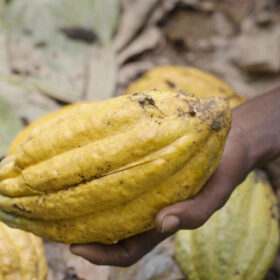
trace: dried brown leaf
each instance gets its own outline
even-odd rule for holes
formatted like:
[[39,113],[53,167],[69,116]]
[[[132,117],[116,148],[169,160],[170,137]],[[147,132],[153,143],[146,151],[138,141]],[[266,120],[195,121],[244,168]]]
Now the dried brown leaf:
[[120,65],[124,64],[127,60],[134,56],[142,53],[145,51],[150,50],[154,48],[158,45],[159,42],[161,37],[161,33],[157,27],[151,27],[144,30],[132,43],[119,54],[117,58],[118,60],[118,64]]
[[225,0],[220,2],[218,6],[221,11],[227,15],[235,22],[239,24],[253,11],[254,7],[258,1],[252,0]]
[[136,0],[134,1],[128,2],[124,8],[124,12],[121,18],[118,32],[115,39],[114,45],[117,52],[121,51],[134,37],[137,33],[146,23],[147,19],[152,11],[156,6],[159,0]]
[[145,72],[151,69],[156,65],[150,61],[139,61],[141,62],[136,62],[127,64],[122,67],[119,72],[118,82],[120,86],[126,86],[137,77],[144,73]]
[[237,38],[234,43],[231,51],[231,55],[233,60],[243,71],[251,73],[267,73],[267,74],[280,72],[280,24],[273,26],[269,29],[269,33],[265,30],[258,28],[254,28],[252,33],[247,33],[249,32],[244,33]]
[[155,25],[163,19],[176,7],[179,2],[180,4],[180,0],[171,0],[167,1],[160,1],[156,8],[153,12],[151,16],[148,21],[148,26],[153,26]]

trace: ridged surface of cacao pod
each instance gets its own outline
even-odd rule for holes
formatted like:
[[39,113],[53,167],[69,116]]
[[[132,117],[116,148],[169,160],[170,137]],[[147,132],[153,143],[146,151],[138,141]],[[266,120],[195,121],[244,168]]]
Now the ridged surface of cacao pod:
[[185,230],[179,231],[176,235],[176,259],[181,268],[189,280],[256,280],[262,280],[272,263],[276,254],[279,240],[277,200],[268,181],[263,172],[258,170],[251,173],[244,182],[237,187],[229,200],[224,207],[212,216],[201,228],[194,230]]
[[78,103],[72,104],[65,106],[57,111],[51,112],[43,116],[31,123],[18,133],[18,134],[13,140],[10,146],[8,151],[8,155],[14,154],[17,150],[20,145],[27,136],[32,129],[54,118],[58,117],[65,112],[77,106],[80,106],[80,104],[95,102],[93,101],[84,101]]
[[93,242],[110,243],[153,228],[155,215],[159,210],[168,205],[195,195],[215,170],[219,162],[230,126],[231,117],[228,102],[222,98],[216,97],[201,99],[183,94],[166,92],[142,92],[92,104],[83,104],[63,113],[58,117],[43,123],[30,131],[15,154],[4,159],[0,167],[0,219],[9,225],[30,231],[47,239],[68,243],[82,243]]
[[10,228],[4,224],[0,222],[0,280],[45,280],[47,276],[47,266],[44,254],[44,250],[43,245],[41,239],[37,237],[32,234],[19,230]]
[[125,94],[129,94],[140,91],[155,89],[163,91],[181,91],[192,94],[198,97],[218,96],[229,99],[230,108],[234,108],[247,100],[246,99],[237,94],[228,84],[212,74],[196,68],[172,65],[165,66],[156,67],[146,73],[136,81],[130,84],[125,93]]

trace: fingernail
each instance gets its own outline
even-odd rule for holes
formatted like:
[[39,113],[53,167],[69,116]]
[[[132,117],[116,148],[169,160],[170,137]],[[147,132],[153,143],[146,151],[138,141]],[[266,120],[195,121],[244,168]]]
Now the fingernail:
[[176,216],[166,216],[163,221],[162,226],[161,232],[164,233],[164,232],[168,232],[176,230],[179,225],[180,221]]

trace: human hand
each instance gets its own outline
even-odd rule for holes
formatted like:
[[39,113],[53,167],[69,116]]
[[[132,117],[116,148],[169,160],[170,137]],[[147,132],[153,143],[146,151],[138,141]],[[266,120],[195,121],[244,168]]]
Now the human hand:
[[117,244],[111,245],[105,245],[94,243],[83,245],[71,245],[70,249],[72,253],[80,256],[95,264],[104,265],[120,266],[124,267],[132,265],[164,239],[173,234],[180,229],[194,229],[199,227],[205,223],[213,213],[222,207],[227,201],[235,187],[241,183],[249,172],[257,166],[280,155],[280,109],[280,88],[272,92],[248,102],[240,106],[233,110],[233,116],[232,127],[228,136],[224,152],[219,165],[217,169],[199,193],[193,198],[169,206],[161,210],[155,217],[155,229],[118,242]]

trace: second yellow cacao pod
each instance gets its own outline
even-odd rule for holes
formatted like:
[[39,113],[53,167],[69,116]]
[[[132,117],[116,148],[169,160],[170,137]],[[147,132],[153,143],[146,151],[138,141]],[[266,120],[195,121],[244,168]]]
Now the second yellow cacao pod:
[[230,108],[234,108],[247,100],[236,93],[229,84],[228,84],[212,74],[196,68],[176,65],[165,65],[156,67],[146,73],[136,81],[130,84],[125,93],[126,94],[130,94],[134,92],[155,89],[162,91],[182,91],[200,97],[218,96],[229,99]]

